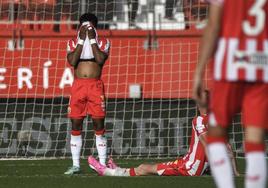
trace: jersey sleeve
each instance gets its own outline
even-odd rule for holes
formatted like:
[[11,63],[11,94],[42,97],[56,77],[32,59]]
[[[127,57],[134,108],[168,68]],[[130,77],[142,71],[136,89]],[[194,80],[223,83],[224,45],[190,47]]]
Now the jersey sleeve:
[[194,128],[196,132],[198,137],[202,134],[207,132],[208,131],[207,126],[207,119],[206,117],[198,116],[197,118],[193,120],[193,122]]
[[72,39],[68,41],[67,46],[67,53],[73,52],[75,50],[76,46],[76,40]]
[[107,39],[99,39],[98,41],[99,49],[103,52],[107,54],[109,54],[110,50],[110,41]]
[[224,0],[205,0],[208,2],[212,4],[218,5],[222,6],[224,2]]

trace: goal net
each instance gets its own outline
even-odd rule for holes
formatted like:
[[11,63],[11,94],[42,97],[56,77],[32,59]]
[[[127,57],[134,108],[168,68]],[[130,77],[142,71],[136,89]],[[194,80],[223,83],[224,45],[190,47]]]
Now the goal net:
[[[159,0],[155,1],[145,0],[135,1],[109,0],[87,1],[89,0],[73,1],[36,0],[22,1],[0,0],[0,24],[2,29],[0,33],[0,158],[43,158],[66,157],[71,156],[69,143],[71,125],[67,116],[70,88],[74,78],[72,69],[66,61],[66,45],[69,38],[75,38],[78,18],[81,14],[88,11],[95,13],[100,19],[99,35],[110,39],[112,45],[109,60],[104,66],[102,78],[105,83],[107,116],[105,122],[108,141],[108,154],[125,158],[139,158],[172,157],[184,154],[188,149],[191,132],[191,120],[197,115],[195,102],[191,99],[191,90],[193,74],[197,61],[201,33],[198,29],[203,27],[207,13],[207,4],[194,0],[183,1],[167,0]],[[96,154],[95,142],[91,119],[89,117],[84,120],[83,131],[83,143],[82,156],[86,157],[91,154]],[[243,154],[242,145],[242,130],[240,126],[233,126],[230,131],[230,140],[238,155]],[[209,86],[210,80],[208,67],[205,81]],[[240,119],[238,115],[233,124],[240,124]]]

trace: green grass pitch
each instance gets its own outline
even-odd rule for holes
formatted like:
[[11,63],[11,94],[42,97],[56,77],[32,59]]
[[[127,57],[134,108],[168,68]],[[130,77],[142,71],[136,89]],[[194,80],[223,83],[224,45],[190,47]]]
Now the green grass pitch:
[[[81,165],[83,172],[81,175],[69,176],[63,175],[64,171],[71,165],[71,159],[60,159],[58,160],[4,160],[0,161],[0,187],[3,188],[85,188],[151,188],[171,188],[175,187],[184,188],[210,188],[215,187],[212,177],[207,175],[200,177],[163,177],[155,176],[133,177],[103,177],[99,176],[87,166],[87,162],[84,158]],[[122,159],[120,160],[114,159],[120,166],[127,167],[132,167],[144,162],[152,162],[152,160],[126,160]],[[236,180],[237,187],[243,187],[244,175],[237,177]],[[244,160],[238,158],[238,168],[240,172],[244,172]]]

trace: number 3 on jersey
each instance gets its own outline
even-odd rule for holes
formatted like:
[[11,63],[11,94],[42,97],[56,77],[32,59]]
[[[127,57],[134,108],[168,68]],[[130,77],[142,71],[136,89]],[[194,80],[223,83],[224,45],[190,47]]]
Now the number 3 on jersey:
[[263,7],[265,4],[267,0],[255,0],[255,2],[248,12],[248,13],[250,16],[254,16],[256,21],[255,20],[255,25],[251,25],[249,21],[248,20],[243,22],[243,30],[245,33],[246,34],[250,36],[256,36],[262,32],[264,28],[265,23],[266,13]]

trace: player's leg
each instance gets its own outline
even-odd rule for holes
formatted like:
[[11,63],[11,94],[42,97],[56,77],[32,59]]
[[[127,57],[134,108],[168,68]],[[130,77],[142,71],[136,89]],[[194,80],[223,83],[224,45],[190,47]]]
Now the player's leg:
[[[231,188],[235,187],[234,184],[233,175],[233,171],[231,163],[231,160],[229,159],[228,152],[226,145],[227,139],[227,133],[226,129],[219,126],[215,127],[209,127],[208,140],[207,138],[208,144],[208,150],[209,160],[211,171],[215,181],[218,188],[230,187]],[[223,175],[224,172],[224,177]]]
[[241,89],[241,85],[235,83],[221,82],[215,82],[213,88],[211,92],[210,103],[209,125],[208,136],[208,155],[211,171],[214,179],[218,188],[231,188],[235,187],[234,183],[233,172],[231,161],[228,155],[228,150],[226,144],[228,138],[227,135],[227,128],[234,114],[240,110],[241,104],[242,94]]
[[106,165],[107,153],[107,139],[105,135],[104,118],[97,119],[97,118],[92,119],[95,132],[96,142],[96,146],[98,153],[99,160],[102,165]]
[[[137,167],[133,169],[135,173],[136,176],[141,176],[152,175],[156,175],[158,174],[157,169],[158,164],[142,164]],[[130,170],[131,172],[131,167]]]
[[[104,165],[100,164],[100,162],[96,160],[93,156],[89,156],[88,159],[88,161],[89,167],[96,171],[100,176],[129,176],[133,175],[133,170],[132,168],[131,172],[129,168],[122,168],[117,166],[114,168],[110,168]],[[135,173],[134,174],[135,176]]]
[[90,114],[93,122],[93,126],[95,131],[96,141],[96,145],[98,153],[100,163],[103,165],[106,165],[107,151],[107,139],[105,136],[105,127],[104,123],[105,119],[105,106],[104,87],[103,83],[100,79],[96,81],[92,81],[91,85],[92,83],[91,91],[88,95],[89,100],[87,104],[87,113]]
[[150,171],[148,170],[151,174],[156,174],[160,176],[187,176],[189,175],[185,166],[185,161],[181,158],[174,161],[165,162],[156,164],[152,169],[151,167]]
[[81,134],[82,130],[83,120],[86,115],[86,102],[85,95],[86,87],[80,87],[84,84],[78,80],[75,80],[72,87],[70,102],[68,110],[68,116],[71,120],[72,126],[70,143],[71,153],[72,154],[73,166],[67,170],[64,174],[69,175],[75,174],[80,172],[80,156],[82,144],[82,136]]
[[267,118],[268,110],[268,100],[267,96],[268,90],[268,84],[262,84],[259,83],[255,84],[248,84],[248,87],[246,89],[246,94],[244,98],[243,105],[243,113],[242,119],[245,125],[245,142],[246,166],[246,170],[245,187],[248,188],[254,187],[255,188],[265,188],[267,179],[267,169],[265,149],[265,141],[264,143],[265,135],[265,131],[268,127],[268,116]]
[[117,166],[115,169],[109,168],[104,165],[100,164],[100,162],[96,160],[93,156],[89,156],[88,159],[89,166],[95,170],[99,175],[104,176],[143,176],[153,174],[157,174],[157,164],[142,164],[135,168],[122,168]]
[[82,137],[81,133],[82,129],[83,119],[71,119],[72,125],[71,135],[70,144],[71,152],[72,156],[73,166],[68,169],[64,174],[69,175],[80,173],[80,156],[82,145]]
[[104,175],[109,176],[140,176],[153,175],[157,175],[157,164],[142,164],[135,168],[124,168],[118,167],[114,169],[109,168],[105,168],[104,173]]
[[266,156],[265,152],[264,133],[265,133],[264,129],[255,127],[256,126],[247,126],[245,130],[245,142],[246,164],[246,170],[245,187],[248,188],[256,187],[260,188],[264,188],[266,187],[267,175],[267,171]]
[[73,162],[73,166],[81,167],[80,166],[80,156],[82,144],[82,134],[81,136],[82,129],[83,119],[71,119],[72,125],[71,138],[70,142],[72,157]]
[[141,176],[152,175],[169,176],[173,176],[184,175],[188,174],[185,168],[180,168],[181,165],[185,165],[179,160],[175,160],[177,161],[163,163],[153,164],[142,164],[137,167],[127,168],[125,168],[117,167],[113,169],[107,167],[103,165],[92,156],[89,156],[88,159],[89,166],[95,170],[99,175],[104,176]]

